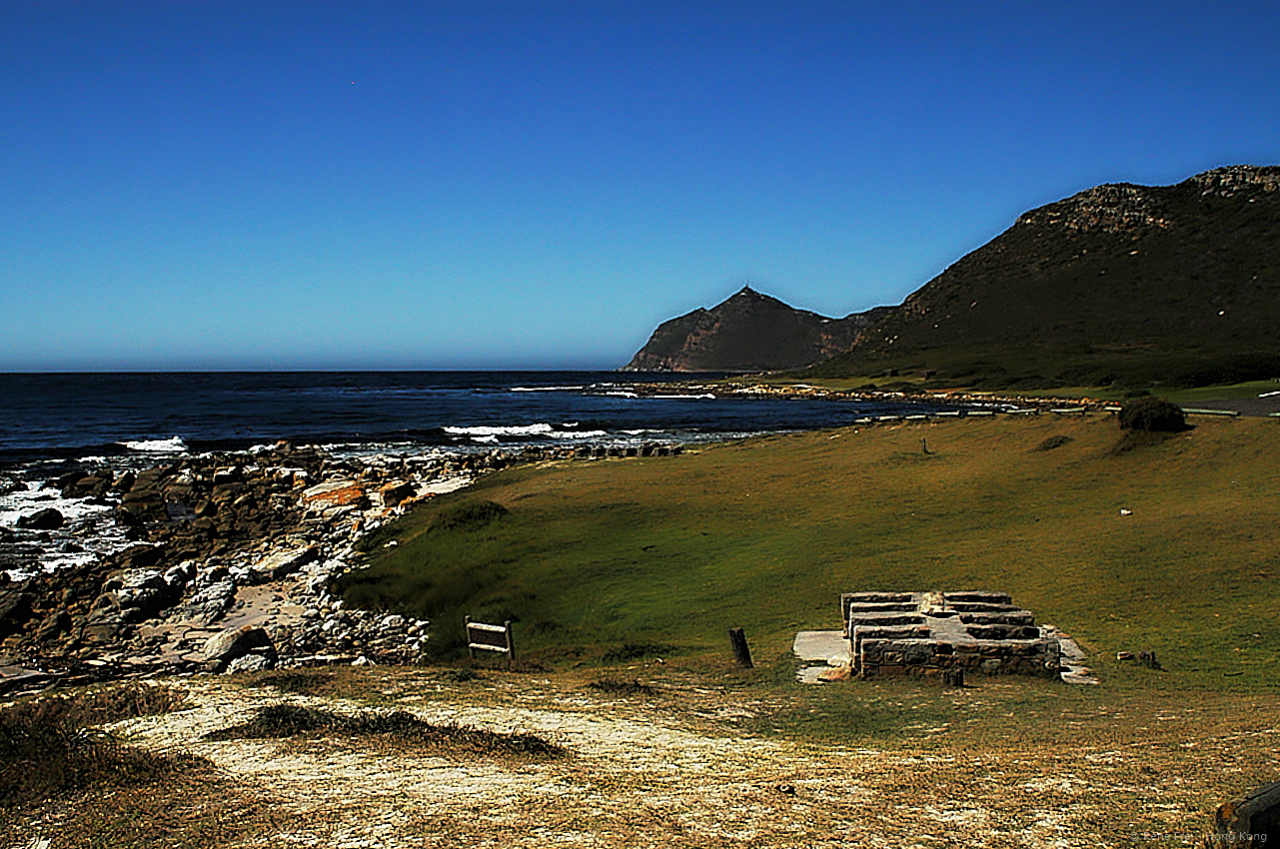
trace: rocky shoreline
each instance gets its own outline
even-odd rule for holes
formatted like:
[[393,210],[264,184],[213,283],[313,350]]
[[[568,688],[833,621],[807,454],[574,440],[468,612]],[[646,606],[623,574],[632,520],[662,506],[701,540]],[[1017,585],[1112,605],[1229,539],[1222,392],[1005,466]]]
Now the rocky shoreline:
[[412,663],[423,657],[431,623],[395,614],[349,608],[328,592],[329,578],[360,565],[357,541],[416,502],[466,486],[479,475],[521,462],[679,452],[675,446],[530,448],[503,452],[339,458],[316,448],[279,443],[267,450],[173,457],[142,470],[76,469],[50,482],[65,498],[100,508],[96,519],[70,524],[56,508],[43,508],[20,518],[15,529],[1,529],[9,548],[80,547],[86,535],[116,533],[123,548],[82,563],[17,579],[0,570],[0,692],[134,676],[200,671],[222,672],[335,663]]
[[[361,565],[360,538],[422,499],[463,487],[485,472],[524,462],[677,454],[682,446],[666,444],[582,444],[457,453],[428,449],[416,454],[341,457],[312,446],[295,447],[283,441],[267,449],[166,457],[138,468],[97,459],[44,482],[70,510],[32,506],[10,527],[0,526],[0,692],[129,676],[201,671],[237,671],[331,663],[411,663],[423,658],[431,623],[394,614],[348,608],[329,593],[330,578]],[[800,384],[773,386],[737,381],[636,385],[637,394],[683,392],[853,401],[952,402],[968,414],[1062,412],[1110,409],[1100,402],[951,395],[914,397],[899,393],[835,390]],[[69,566],[40,570],[40,564],[52,555],[80,558]],[[879,423],[928,418],[923,414],[869,416],[865,421]],[[0,479],[0,494],[33,482]]]

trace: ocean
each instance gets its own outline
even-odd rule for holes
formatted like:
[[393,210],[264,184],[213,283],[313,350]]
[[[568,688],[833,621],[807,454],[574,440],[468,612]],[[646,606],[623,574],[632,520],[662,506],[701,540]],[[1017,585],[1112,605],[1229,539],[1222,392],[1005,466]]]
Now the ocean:
[[11,469],[35,462],[187,451],[240,450],[281,439],[348,450],[412,450],[427,446],[469,451],[537,444],[664,442],[695,442],[846,425],[864,416],[928,411],[908,402],[806,400],[721,394],[712,388],[640,394],[635,385],[680,381],[684,386],[720,376],[601,372],[484,372],[329,372],[0,374],[0,469]]
[[[113,520],[111,500],[63,497],[55,480],[74,471],[139,470],[195,453],[248,450],[286,440],[296,445],[315,445],[340,458],[513,451],[532,446],[596,447],[687,444],[848,425],[867,416],[936,412],[945,406],[925,407],[908,402],[802,399],[725,393],[709,381],[720,376],[596,372],[489,372],[333,372],[0,374],[0,568],[16,574],[83,564],[127,544],[125,529]],[[18,529],[18,520],[47,507],[61,512],[67,526],[51,534]]]

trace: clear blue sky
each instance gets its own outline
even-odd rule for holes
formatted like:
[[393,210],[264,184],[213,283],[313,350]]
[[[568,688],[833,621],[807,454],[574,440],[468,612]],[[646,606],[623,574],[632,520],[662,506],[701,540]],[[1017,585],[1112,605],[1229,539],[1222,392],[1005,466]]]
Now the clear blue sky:
[[0,370],[248,368],[611,368],[624,364],[661,320],[725,299],[744,284],[831,316],[898,302],[952,262],[1005,230],[1020,212],[1103,182],[1171,183],[1217,165],[1280,163],[1280,2],[1014,2],[546,2],[322,0],[0,0]]

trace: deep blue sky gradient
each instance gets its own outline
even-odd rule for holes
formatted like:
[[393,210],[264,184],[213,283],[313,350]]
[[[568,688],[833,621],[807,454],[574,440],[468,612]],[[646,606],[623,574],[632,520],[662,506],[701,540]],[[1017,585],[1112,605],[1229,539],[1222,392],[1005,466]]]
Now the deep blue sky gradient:
[[800,307],[835,316],[901,300],[952,262],[1009,227],[1020,212],[1103,182],[1171,183],[1220,164],[1280,162],[1280,3],[1099,3],[625,2],[157,0],[2,0],[0,18],[0,370],[251,368],[611,368],[623,364],[661,320],[727,298],[745,282]]

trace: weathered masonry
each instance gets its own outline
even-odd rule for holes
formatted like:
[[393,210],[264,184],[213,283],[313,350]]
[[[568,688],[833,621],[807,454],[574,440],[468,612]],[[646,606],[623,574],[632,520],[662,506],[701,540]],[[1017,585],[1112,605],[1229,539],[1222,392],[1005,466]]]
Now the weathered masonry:
[[1014,605],[1008,593],[971,591],[967,592],[890,593],[882,592],[845,593],[840,597],[845,635],[850,643],[853,672],[865,678],[881,675],[935,675],[954,669],[998,675],[1013,674],[1058,678],[1062,667],[1062,649],[1057,632],[1050,626],[1036,626],[1033,614]]

